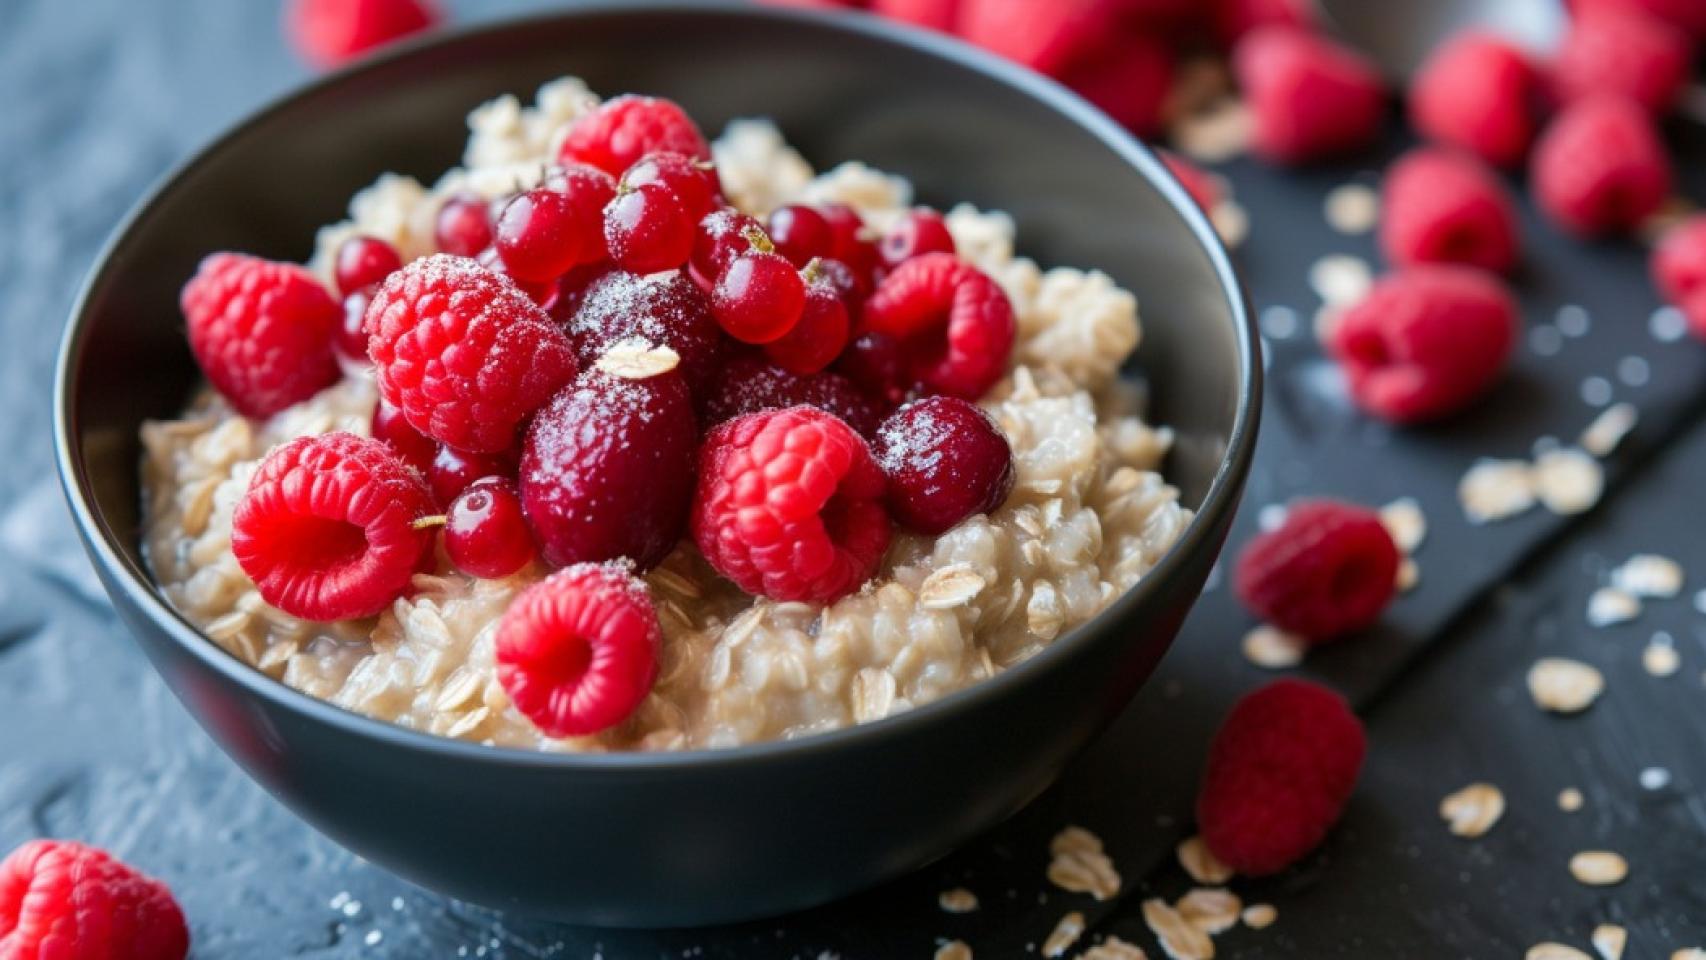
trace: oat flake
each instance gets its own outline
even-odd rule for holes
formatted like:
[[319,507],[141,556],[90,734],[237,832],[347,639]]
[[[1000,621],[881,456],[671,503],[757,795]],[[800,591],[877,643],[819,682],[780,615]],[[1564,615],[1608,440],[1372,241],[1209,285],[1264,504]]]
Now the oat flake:
[[1604,689],[1604,679],[1599,670],[1585,663],[1564,658],[1549,657],[1538,660],[1530,669],[1527,676],[1527,686],[1536,705],[1545,710],[1561,713],[1576,713],[1589,707]]
[[1496,786],[1485,783],[1473,783],[1443,798],[1439,808],[1440,816],[1448,822],[1451,833],[1460,837],[1473,838],[1483,836],[1498,822],[1505,810],[1505,799],[1502,793]]
[[1642,606],[1640,600],[1629,592],[1613,587],[1604,587],[1594,591],[1589,598],[1586,615],[1588,623],[1595,627],[1602,627],[1626,622],[1635,619],[1641,612]]
[[1595,886],[1615,885],[1621,882],[1628,876],[1628,862],[1620,855],[1611,851],[1584,851],[1574,855],[1569,862],[1569,868],[1572,875],[1584,885]]
[[1373,282],[1372,271],[1367,261],[1350,254],[1328,254],[1318,259],[1311,267],[1309,273],[1309,285],[1325,303],[1344,306],[1360,301],[1367,293]]
[[1646,598],[1667,598],[1676,596],[1681,592],[1685,576],[1682,568],[1674,559],[1654,554],[1636,554],[1611,572],[1611,581],[1614,586],[1634,596]]
[[1099,901],[1105,901],[1119,892],[1121,879],[1110,858],[1105,854],[1101,840],[1093,833],[1075,826],[1069,826],[1054,837],[1050,847],[1053,858],[1045,874],[1049,881],[1064,890],[1075,893],[1087,893]]
[[1175,903],[1175,910],[1190,924],[1210,936],[1216,935],[1239,923],[1242,901],[1238,896],[1223,888],[1196,888],[1188,892]]
[[1458,498],[1470,522],[1479,524],[1504,519],[1524,512],[1533,507],[1536,501],[1536,485],[1534,471],[1525,460],[1482,460],[1473,465],[1459,481]]
[[1197,883],[1207,885],[1219,885],[1227,883],[1235,874],[1234,870],[1222,862],[1214,855],[1200,835],[1194,835],[1178,843],[1176,850],[1177,859],[1184,871]]
[[1642,655],[1642,664],[1647,673],[1655,677],[1668,677],[1673,675],[1680,669],[1680,656],[1672,643],[1659,640],[1656,636],[1645,648]]
[[1632,403],[1620,402],[1605,409],[1583,432],[1578,442],[1583,449],[1594,456],[1603,458],[1612,453],[1638,422],[1638,410]]
[[1163,900],[1158,898],[1144,900],[1141,907],[1145,922],[1157,938],[1164,953],[1173,960],[1211,960],[1215,955],[1215,949],[1208,935],[1191,924],[1177,911]]
[[1380,519],[1400,551],[1406,554],[1414,553],[1424,541],[1427,530],[1426,519],[1417,500],[1411,497],[1405,497],[1394,501],[1381,508],[1379,512]]
[[1560,792],[1557,799],[1558,808],[1565,812],[1576,812],[1583,807],[1585,800],[1583,795],[1579,789],[1570,786]]
[[1187,115],[1174,125],[1171,131],[1171,139],[1180,152],[1197,161],[1208,163],[1216,163],[1233,158],[1246,150],[1250,139],[1252,120],[1249,109],[1236,97],[1225,97],[1203,109]]
[[1348,235],[1357,235],[1367,233],[1375,227],[1378,221],[1380,209],[1379,195],[1372,187],[1361,183],[1347,183],[1335,188],[1327,194],[1324,203],[1325,222],[1336,231]]
[[974,893],[962,887],[943,891],[938,898],[939,907],[947,913],[961,914],[972,912],[978,909],[979,903],[978,899]]
[[1578,949],[1564,944],[1553,942],[1542,942],[1530,948],[1525,955],[1525,960],[1594,960],[1589,955]]
[[1209,219],[1216,232],[1226,246],[1235,249],[1242,245],[1250,230],[1250,220],[1246,208],[1232,198],[1222,198],[1208,213]]
[[971,600],[985,587],[986,583],[982,577],[965,565],[950,565],[932,572],[922,583],[919,593],[919,603],[927,609],[949,609],[963,605]]
[[679,365],[681,358],[675,350],[667,346],[655,345],[643,338],[634,337],[622,340],[610,346],[595,362],[597,369],[612,376],[631,380],[644,379],[673,370]]
[[1101,943],[1080,954],[1078,960],[1147,960],[1147,956],[1141,948],[1116,936],[1110,936]]
[[934,960],[973,960],[973,953],[970,947],[961,940],[952,940],[939,947],[934,954]]
[[1542,503],[1552,512],[1562,515],[1575,515],[1590,509],[1598,502],[1604,487],[1603,467],[1579,448],[1561,448],[1543,453],[1535,461],[1533,473],[1535,491]]
[[1397,569],[1395,579],[1396,589],[1400,592],[1407,592],[1414,588],[1419,581],[1420,573],[1419,566],[1412,557],[1403,557]]
[[1706,960],[1706,949],[1696,948],[1679,949],[1671,954],[1670,960]]
[[1251,929],[1260,930],[1272,925],[1277,919],[1277,910],[1273,905],[1264,903],[1251,905],[1243,910],[1241,917],[1244,924]]
[[1250,630],[1242,640],[1242,653],[1249,662],[1265,669],[1284,669],[1296,666],[1302,662],[1309,645],[1302,637],[1267,624],[1261,624]]
[[1042,956],[1046,958],[1056,958],[1061,956],[1077,942],[1085,930],[1085,917],[1081,912],[1073,911],[1061,917],[1041,947]]
[[1624,927],[1612,924],[1601,924],[1595,928],[1590,937],[1591,942],[1603,960],[1621,960],[1627,941],[1627,931]]

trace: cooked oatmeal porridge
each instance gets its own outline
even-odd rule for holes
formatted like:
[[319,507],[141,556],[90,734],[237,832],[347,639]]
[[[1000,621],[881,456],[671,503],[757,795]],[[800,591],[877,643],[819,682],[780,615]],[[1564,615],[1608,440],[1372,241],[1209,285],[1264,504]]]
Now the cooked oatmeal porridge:
[[[348,365],[337,383],[264,419],[246,418],[209,388],[180,417],[143,426],[147,555],[166,598],[215,643],[275,679],[339,706],[411,728],[482,743],[555,751],[660,750],[724,746],[800,736],[878,719],[941,697],[1018,664],[1091,617],[1146,574],[1179,537],[1191,515],[1158,472],[1172,433],[1141,420],[1138,392],[1116,374],[1140,340],[1136,300],[1103,274],[1067,268],[1045,269],[1014,253],[1014,225],[1007,216],[960,205],[945,216],[958,255],[996,281],[1012,303],[1016,332],[1006,372],[980,401],[1011,445],[1015,480],[1003,505],[930,538],[898,528],[872,579],[829,605],[754,598],[714,571],[688,538],[643,576],[663,630],[654,686],[627,720],[590,736],[551,738],[515,707],[497,673],[494,634],[510,599],[551,572],[537,559],[513,575],[487,580],[460,573],[438,545],[433,570],[414,574],[412,590],[375,617],[322,623],[292,617],[264,601],[232,551],[233,515],[261,461],[278,443],[340,430],[368,437],[378,392],[371,373]],[[568,125],[600,102],[581,82],[566,78],[544,86],[531,108],[506,95],[473,111],[464,163],[431,187],[389,173],[353,198],[348,220],[321,229],[309,268],[330,288],[338,245],[358,233],[388,241],[405,262],[434,253],[434,220],[445,199],[471,193],[494,200],[540,182]],[[909,183],[852,161],[819,174],[764,121],[737,121],[712,146],[728,202],[759,218],[783,203],[839,201],[851,205],[879,234],[908,212]]]

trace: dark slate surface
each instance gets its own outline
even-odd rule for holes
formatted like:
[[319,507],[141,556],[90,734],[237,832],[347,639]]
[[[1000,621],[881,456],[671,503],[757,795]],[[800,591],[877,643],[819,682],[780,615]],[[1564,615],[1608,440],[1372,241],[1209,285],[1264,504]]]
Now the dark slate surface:
[[[1369,771],[1345,822],[1320,855],[1286,876],[1237,889],[1280,906],[1280,923],[1264,932],[1234,931],[1219,939],[1224,956],[1503,957],[1549,937],[1577,943],[1601,920],[1628,924],[1635,957],[1706,943],[1706,690],[1706,628],[1686,599],[1655,603],[1636,625],[1590,631],[1581,606],[1603,571],[1637,549],[1667,553],[1693,568],[1704,562],[1695,492],[1706,463],[1706,428],[1693,429],[1706,387],[1706,350],[1654,340],[1646,326],[1654,304],[1637,247],[1564,243],[1530,217],[1531,257],[1521,283],[1530,329],[1549,325],[1561,305],[1586,307],[1592,325],[1550,357],[1523,346],[1517,372],[1472,418],[1400,436],[1352,414],[1306,331],[1317,301],[1303,280],[1310,262],[1327,251],[1373,256],[1369,239],[1334,236],[1320,221],[1321,194],[1379,167],[1375,156],[1360,165],[1296,176],[1237,162],[1227,168],[1256,227],[1241,260],[1258,306],[1293,310],[1299,333],[1271,340],[1274,372],[1259,466],[1236,543],[1246,537],[1258,507],[1301,494],[1333,493],[1377,504],[1405,494],[1422,500],[1432,529],[1419,555],[1423,585],[1399,602],[1378,634],[1313,657],[1306,670],[1344,688],[1367,714],[1374,746]],[[927,957],[941,938],[965,938],[982,958],[1027,955],[1066,909],[1085,909],[1097,928],[1157,950],[1136,912],[1145,895],[1177,896],[1189,885],[1168,852],[1189,829],[1189,801],[1203,743],[1228,702],[1266,677],[1235,653],[1247,621],[1221,587],[1206,596],[1172,656],[1113,731],[1029,810],[960,854],[889,887],[804,915],[729,930],[613,933],[540,925],[458,904],[412,888],[309,831],[248,780],[201,735],[132,648],[88,575],[53,486],[46,430],[50,357],[75,285],[111,225],[156,174],[259,102],[307,76],[279,44],[273,2],[9,0],[0,4],[0,83],[14,92],[0,118],[0,323],[9,342],[0,359],[0,389],[13,414],[0,421],[0,546],[0,772],[0,850],[37,835],[72,836],[105,845],[171,882],[192,919],[196,958],[509,957]],[[1640,428],[1612,462],[1612,502],[1592,517],[1566,520],[1539,512],[1489,529],[1468,526],[1451,497],[1458,475],[1478,456],[1522,456],[1539,436],[1573,438],[1598,410],[1581,399],[1583,379],[1598,376],[1643,410]],[[1048,836],[1070,822],[1102,833],[1128,884],[1119,901],[1099,905],[1042,883]],[[1588,715],[1562,720],[1533,710],[1521,682],[1535,655],[1566,650],[1607,670],[1609,693]],[[1434,814],[1439,796],[1475,778],[1500,783],[1512,805],[1504,823],[1480,842],[1451,838]],[[1630,882],[1601,892],[1575,885],[1563,867],[1571,852],[1588,846],[1620,849],[1634,865]],[[1685,666],[1668,680],[1645,676],[1637,660],[1646,635],[1660,627],[1675,635]],[[977,891],[984,908],[964,917],[938,911],[936,893],[959,884]],[[509,0],[457,6],[471,19],[540,5]],[[1567,784],[1588,794],[1582,813],[1562,815],[1552,799]],[[1649,766],[1669,772],[1669,785],[1648,791],[1637,780]]]

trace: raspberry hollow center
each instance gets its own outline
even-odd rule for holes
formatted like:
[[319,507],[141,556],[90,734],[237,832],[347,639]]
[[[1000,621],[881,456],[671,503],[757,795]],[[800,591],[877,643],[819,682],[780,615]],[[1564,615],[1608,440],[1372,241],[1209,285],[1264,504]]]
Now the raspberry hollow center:
[[361,561],[368,551],[367,532],[360,526],[344,520],[299,515],[278,520],[268,535],[276,545],[277,555],[291,558],[292,564],[300,568],[321,571],[342,569]]

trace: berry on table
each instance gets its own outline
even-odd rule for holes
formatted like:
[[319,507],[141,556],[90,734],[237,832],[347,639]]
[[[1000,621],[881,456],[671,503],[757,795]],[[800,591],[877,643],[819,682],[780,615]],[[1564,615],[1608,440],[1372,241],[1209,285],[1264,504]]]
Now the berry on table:
[[475,196],[454,196],[444,202],[436,215],[434,225],[434,242],[439,252],[466,257],[476,257],[493,243],[492,205],[482,198]]
[[722,331],[711,314],[708,298],[696,285],[679,271],[641,276],[619,270],[605,274],[593,282],[580,297],[580,304],[563,327],[573,343],[579,367],[588,369],[614,344],[638,337],[652,344],[672,348],[681,359],[678,369],[695,398],[701,395],[721,368],[726,344]]
[[973,404],[955,397],[935,396],[908,402],[885,420],[878,431],[874,452],[888,482],[888,502],[897,522],[927,536],[941,534],[972,515],[994,512],[1009,496],[1017,476],[1008,439],[984,411]]
[[386,444],[408,464],[424,475],[430,470],[439,447],[432,439],[422,434],[407,422],[399,409],[380,398],[376,405],[371,420],[370,431],[373,438]]
[[511,447],[519,424],[575,374],[572,345],[550,317],[506,278],[469,259],[436,254],[413,262],[390,276],[376,294],[368,312],[369,353],[375,364],[380,395],[398,408],[416,429],[442,443],[473,452],[498,452]]
[[796,204],[781,206],[769,214],[765,232],[775,249],[798,268],[803,268],[814,259],[831,256],[834,246],[835,236],[828,222],[820,212],[809,206]]
[[1451,265],[1421,265],[1381,277],[1362,300],[1344,310],[1332,328],[1327,347],[1347,373],[1352,397],[1364,410],[1395,423],[1430,421],[1459,411],[1488,391],[1502,375],[1515,344],[1520,315],[1514,300],[1499,279],[1473,268]]
[[633,380],[594,368],[584,371],[537,414],[526,434],[520,468],[520,491],[525,512],[546,561],[555,566],[627,558],[641,571],[656,566],[681,538],[691,494],[698,427],[686,385],[675,369]]
[[379,283],[402,265],[399,254],[391,244],[372,236],[358,235],[345,240],[337,249],[334,260],[334,277],[339,293],[346,296]]
[[655,680],[662,641],[661,627],[643,583],[616,565],[579,564],[558,572],[522,591],[502,615],[494,640],[497,677],[519,711],[549,737],[592,735],[623,722],[646,699]]
[[1393,597],[1400,558],[1397,547],[1375,511],[1335,500],[1308,500],[1291,504],[1281,525],[1250,540],[1238,557],[1234,573],[1235,594],[1253,613],[1270,623],[1318,644],[1373,625]]
[[441,505],[449,504],[470,486],[483,479],[494,477],[508,477],[515,475],[518,457],[511,451],[492,453],[477,453],[462,451],[448,445],[438,444],[426,475],[436,502]]
[[944,217],[937,211],[926,208],[914,208],[906,213],[879,241],[878,250],[881,263],[885,269],[892,270],[902,263],[927,253],[956,253],[956,247]]
[[1460,263],[1506,274],[1515,266],[1519,253],[1518,224],[1514,200],[1497,176],[1471,155],[1444,148],[1412,149],[1389,168],[1383,182],[1379,241],[1390,262],[1400,266],[1428,263]]
[[414,523],[436,511],[425,481],[386,444],[344,432],[294,439],[275,448],[261,463],[233,514],[231,548],[239,564],[268,603],[295,617],[326,622],[377,614],[409,589],[411,577],[432,547],[434,532]]
[[289,0],[285,15],[287,32],[297,52],[312,64],[322,67],[335,66],[379,46],[434,26],[441,18],[436,6],[426,0]]
[[608,101],[572,122],[559,150],[558,162],[589,164],[617,177],[647,154],[661,152],[677,153],[699,160],[711,160],[709,145],[696,125],[682,108],[671,100],[626,94]]
[[1706,214],[1697,214],[1689,217],[1667,231],[1656,246],[1651,259],[1651,270],[1655,284],[1663,296],[1672,303],[1680,303],[1697,292],[1706,291]]
[[606,236],[603,210],[615,195],[615,185],[606,174],[589,167],[577,165],[557,172],[542,186],[516,196],[504,207],[496,226],[494,243],[508,274],[520,281],[539,282],[551,281],[574,267],[606,258]]
[[209,383],[242,415],[261,419],[308,398],[340,377],[332,345],[342,318],[341,306],[311,274],[300,266],[231,253],[215,253],[202,260],[195,276],[182,289],[180,303],[186,322],[189,345]]
[[1697,40],[1706,40],[1706,6],[1695,0],[1572,0],[1571,6],[1574,16],[1586,17],[1604,13],[1641,13],[1663,21],[1689,34]]
[[450,560],[460,570],[475,577],[500,578],[517,572],[532,561],[536,551],[515,483],[507,478],[488,477],[473,483],[451,501],[446,513],[443,541]]
[[1617,96],[1593,96],[1568,105],[1547,127],[1535,149],[1531,165],[1531,184],[1541,210],[1567,230],[1581,236],[1593,236],[1631,229],[1659,208],[1670,194],[1673,178],[1670,158],[1649,114],[1636,102]]
[[777,365],[794,374],[809,375],[823,370],[840,355],[848,340],[851,323],[847,306],[840,292],[820,270],[823,261],[814,260],[805,268],[806,296],[800,319],[788,333],[764,345],[765,354]]
[[631,186],[624,182],[604,209],[603,237],[611,259],[624,269],[640,274],[648,274],[685,266],[692,252],[696,234],[696,224],[674,192],[663,184],[654,182]]
[[691,220],[696,223],[721,205],[721,184],[714,164],[705,160],[667,151],[648,154],[628,169],[622,176],[622,183],[635,188],[651,183],[659,184],[675,196]]
[[874,573],[890,539],[890,520],[881,502],[885,481],[865,442],[842,420],[813,407],[800,406],[751,414],[723,423],[709,432],[701,452],[692,518],[693,539],[711,566],[746,592],[780,601],[829,603],[857,589]]
[[1367,147],[1378,137],[1386,112],[1386,88],[1377,70],[1362,56],[1326,38],[1292,27],[1270,26],[1252,31],[1240,41],[1233,54],[1233,69],[1252,113],[1252,148],[1269,162],[1299,164],[1332,158]]
[[751,413],[800,405],[812,406],[834,415],[844,421],[863,437],[874,438],[882,416],[876,403],[847,378],[830,371],[803,376],[788,372],[761,355],[749,354],[734,358],[726,366],[702,401],[704,426],[708,429],[733,418]]
[[12,960],[185,960],[191,940],[183,913],[166,885],[94,847],[71,841],[42,839],[26,842],[0,861],[0,956]]
[[1692,40],[1684,33],[1663,21],[1640,12],[1603,11],[1572,17],[1569,29],[1553,62],[1552,76],[1556,93],[1566,102],[1604,94],[1627,96],[1655,114],[1670,109],[1691,72]]
[[1408,93],[1408,116],[1418,133],[1437,142],[1468,150],[1496,167],[1513,168],[1522,163],[1536,134],[1544,84],[1539,72],[1522,51],[1494,34],[1468,31],[1452,36],[1429,56],[1412,81]]
[[1015,336],[1015,317],[1006,293],[991,278],[949,253],[928,253],[902,263],[881,282],[864,306],[863,320],[866,329],[901,339],[910,377],[929,391],[972,399],[980,398],[1003,375]]
[[763,344],[781,338],[799,322],[806,300],[805,283],[794,265],[773,250],[767,238],[760,233],[749,235],[752,247],[731,259],[717,278],[711,293],[711,310],[718,323],[729,336],[746,343]]
[[1273,681],[1240,699],[1224,719],[1211,744],[1196,803],[1196,815],[1201,836],[1215,857],[1241,874],[1256,877],[1277,873],[1315,849],[1341,816],[1356,783],[1367,750],[1362,724],[1341,696],[1320,685],[1294,678]]

